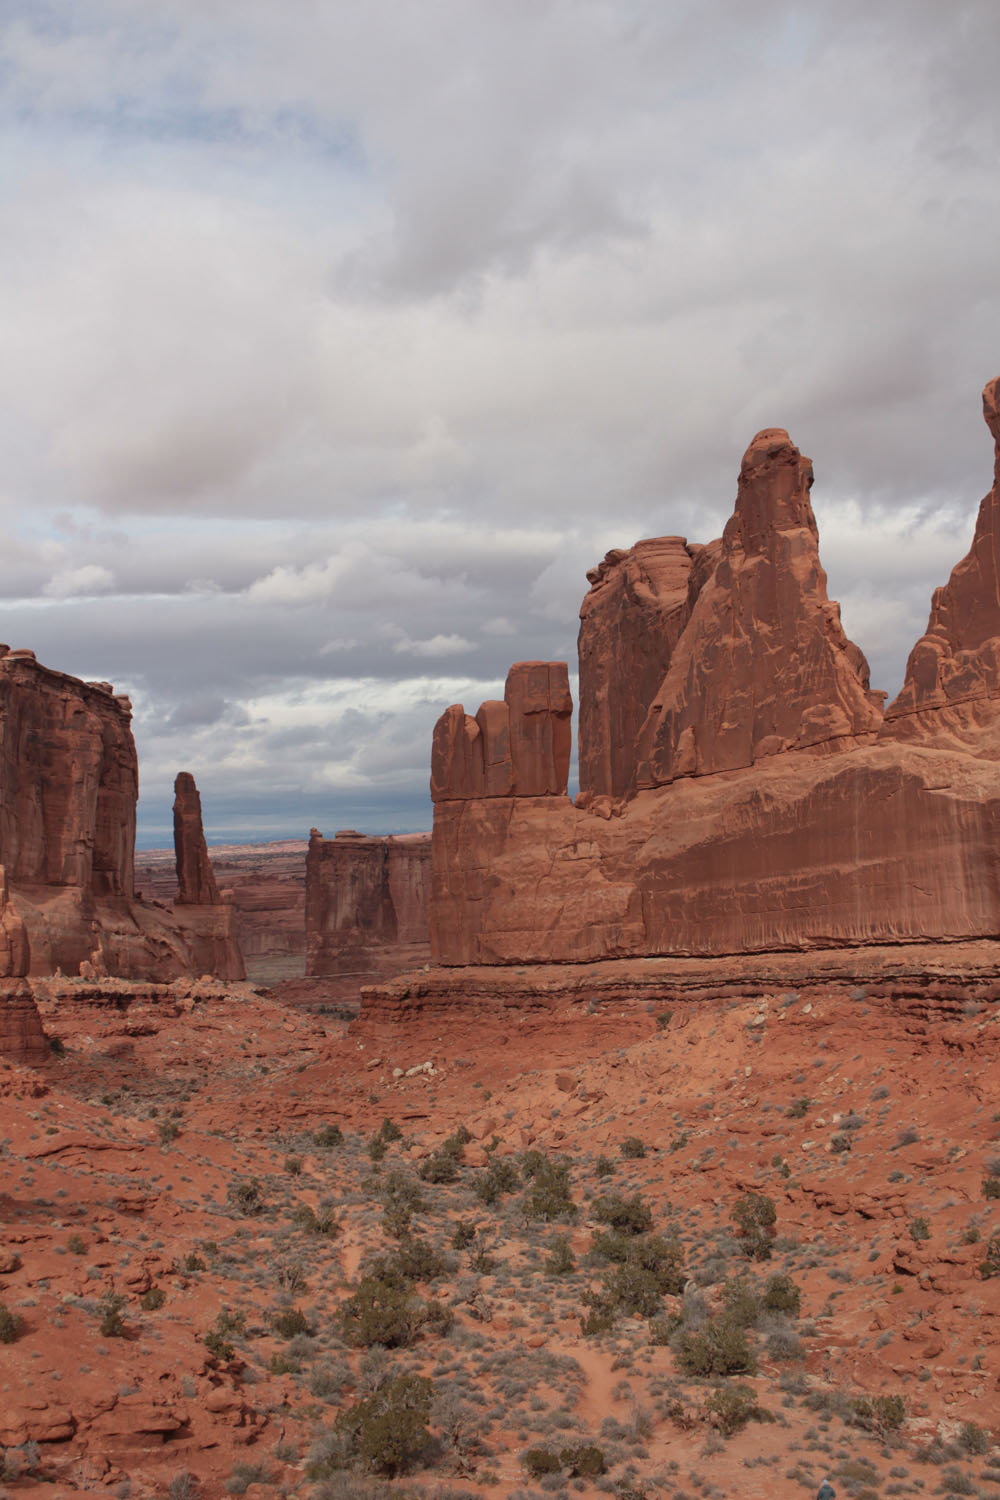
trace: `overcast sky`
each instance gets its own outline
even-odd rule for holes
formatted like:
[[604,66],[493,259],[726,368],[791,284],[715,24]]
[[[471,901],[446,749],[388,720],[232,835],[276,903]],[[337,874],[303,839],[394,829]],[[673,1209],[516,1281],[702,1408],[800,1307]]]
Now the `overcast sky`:
[[133,697],[141,777],[140,845],[167,841],[175,771],[196,774],[211,839],[273,838],[348,825],[372,832],[430,827],[427,783],[431,726],[446,704],[498,695],[510,661],[574,657],[584,573],[609,547],[668,532],[708,541],[731,513],[740,455],[758,428],[783,425],[814,460],[822,555],[848,631],[871,658],[874,684],[894,692],[936,586],[966,549],[993,463],[979,392],[1000,369],[1000,6],[993,0],[68,0],[5,0],[0,12],[1,639],[64,671],[110,680]]

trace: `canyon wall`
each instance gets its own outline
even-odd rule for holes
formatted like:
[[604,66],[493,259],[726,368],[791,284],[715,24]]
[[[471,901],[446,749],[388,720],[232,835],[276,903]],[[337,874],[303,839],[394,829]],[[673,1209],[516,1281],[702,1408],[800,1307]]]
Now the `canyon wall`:
[[[934,597],[928,631],[911,653],[904,690],[883,715],[884,693],[871,691],[865,655],[844,634],[837,605],[828,599],[810,496],[812,467],[781,428],[757,433],[741,462],[735,511],[720,541],[698,548],[672,537],[611,554],[595,572],[580,615],[580,795],[570,802],[564,776],[538,779],[518,792],[509,751],[521,678],[543,679],[545,663],[517,664],[508,680],[505,717],[490,703],[473,719],[454,705],[436,726],[432,756],[434,812],[431,941],[434,960],[445,965],[574,962],[626,956],[736,954],[800,948],[998,937],[1000,918],[1000,381],[983,394],[986,419],[997,446],[994,488],[981,505],[972,550]],[[549,742],[567,719],[562,695],[535,706],[550,718]],[[553,663],[547,680],[565,682],[566,664]]]
[[88,683],[40,665],[32,652],[0,648],[0,861],[6,872],[8,904],[25,936],[25,974],[103,974],[142,980],[169,980],[189,974],[209,973],[221,978],[243,977],[231,908],[217,899],[168,912],[135,899],[134,854],[138,776],[129,699],[114,694],[109,683]]
[[306,975],[320,977],[382,978],[428,962],[430,955],[428,913],[430,882],[431,837],[427,834],[408,834],[385,837],[371,837],[343,829],[331,840],[312,829],[306,860]]

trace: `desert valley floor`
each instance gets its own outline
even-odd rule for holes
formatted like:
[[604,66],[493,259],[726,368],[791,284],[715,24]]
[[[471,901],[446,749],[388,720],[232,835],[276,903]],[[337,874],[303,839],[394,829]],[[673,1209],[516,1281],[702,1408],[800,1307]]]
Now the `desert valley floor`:
[[251,985],[179,982],[173,988],[64,981],[36,986],[42,1018],[58,1049],[41,1069],[0,1063],[0,1433],[6,1493],[23,1498],[95,1489],[120,1496],[454,1496],[787,1497],[812,1495],[826,1474],[842,1496],[1000,1495],[1000,1454],[994,1446],[1000,1365],[1000,1103],[995,1085],[1000,1029],[995,1005],[888,1001],[842,984],[664,1006],[637,999],[500,1009],[452,1006],[391,1020],[303,1010]]

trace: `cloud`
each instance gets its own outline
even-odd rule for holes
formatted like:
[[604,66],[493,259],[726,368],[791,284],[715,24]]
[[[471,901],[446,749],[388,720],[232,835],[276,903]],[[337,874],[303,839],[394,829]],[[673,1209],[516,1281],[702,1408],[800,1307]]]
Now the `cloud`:
[[992,0],[710,1],[539,0],[534,5],[452,0],[290,7],[268,0],[79,0],[70,8],[10,0],[0,23],[0,147],[11,166],[0,211],[0,438],[5,456],[0,631],[53,665],[130,689],[142,755],[143,817],[156,821],[178,763],[201,761],[224,826],[289,831],[328,821],[427,826],[426,765],[433,721],[448,701],[496,695],[510,660],[552,656],[572,662],[584,573],[608,548],[660,533],[718,536],[732,506],[740,455],[757,428],[782,424],[816,463],[814,496],[831,587],[881,686],[891,687],[926,616],[930,592],[965,550],[992,464],[977,395],[999,366],[996,58],[1000,12]]
[[97,564],[85,564],[74,568],[65,569],[57,573],[43,586],[42,593],[48,597],[59,599],[77,596],[108,593],[115,586],[115,578],[113,573],[105,567]]

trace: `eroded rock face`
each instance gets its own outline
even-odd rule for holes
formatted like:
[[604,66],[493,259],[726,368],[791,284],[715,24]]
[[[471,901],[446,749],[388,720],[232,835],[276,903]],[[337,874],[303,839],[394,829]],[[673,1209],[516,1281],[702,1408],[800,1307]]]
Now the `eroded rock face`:
[[572,745],[571,728],[572,703],[566,662],[525,662],[514,664],[507,676],[504,700],[488,700],[472,719],[460,704],[448,708],[435,725],[432,750],[431,793],[434,802],[458,801],[481,797],[542,796],[566,793]]
[[[432,956],[441,964],[569,963],[646,955],[713,955],[890,943],[997,938],[1000,927],[1000,446],[994,488],[980,509],[973,549],[934,600],[929,631],[912,653],[905,688],[883,722],[882,694],[870,691],[865,657],[842,631],[838,607],[827,596],[810,497],[813,470],[781,428],[758,433],[742,459],[735,512],[720,542],[698,551],[674,537],[611,555],[592,577],[581,630],[581,793],[574,807],[564,795],[518,796],[513,775],[487,796],[483,722],[453,708],[439,721],[431,915]],[[1000,381],[993,381],[983,396],[987,422],[1000,445]],[[662,666],[662,677],[645,712],[652,674]],[[630,664],[616,680],[615,661]]]
[[636,780],[639,788],[665,784],[679,777],[734,770],[789,750],[821,751],[875,735],[881,724],[881,698],[870,695],[866,658],[842,631],[838,605],[828,599],[810,496],[813,478],[811,461],[801,455],[782,428],[759,432],[742,458],[735,513],[725,528],[718,565],[696,600],[638,739]]
[[910,653],[903,689],[886,711],[885,737],[973,749],[978,754],[1000,759],[1000,735],[997,731],[1000,714],[1000,377],[988,383],[983,393],[983,412],[995,445],[994,485],[980,504],[971,550],[952,570],[948,583],[934,592],[927,630]]
[[201,801],[193,776],[187,772],[180,772],[175,779],[175,798],[173,810],[175,855],[177,882],[176,902],[180,905],[220,905],[221,898],[210,863],[203,829]]
[[580,609],[579,658],[579,783],[582,796],[622,798],[634,787],[636,739],[669,666],[672,655],[700,591],[718,561],[721,543],[690,547],[683,537],[664,537],[640,541],[628,550],[614,549],[587,575],[591,585]]
[[29,954],[27,936],[23,922],[8,898],[8,886],[5,868],[0,864],[0,1057],[31,1066],[41,1065],[48,1057],[48,1045],[32,992],[23,978],[28,973]]
[[[86,683],[38,664],[33,652],[0,649],[0,859],[6,871],[8,894],[0,954],[24,941],[29,975],[64,973],[167,981],[189,974],[211,973],[226,979],[243,977],[232,912],[224,904],[183,906],[174,914],[134,899],[134,849],[138,775],[129,699],[114,694],[108,683]],[[21,937],[11,937],[13,921]]]
[[431,842],[429,833],[374,838],[344,829],[332,839],[325,839],[315,828],[311,833],[306,862],[306,975],[316,976],[382,977],[427,961],[430,955],[428,918]]

